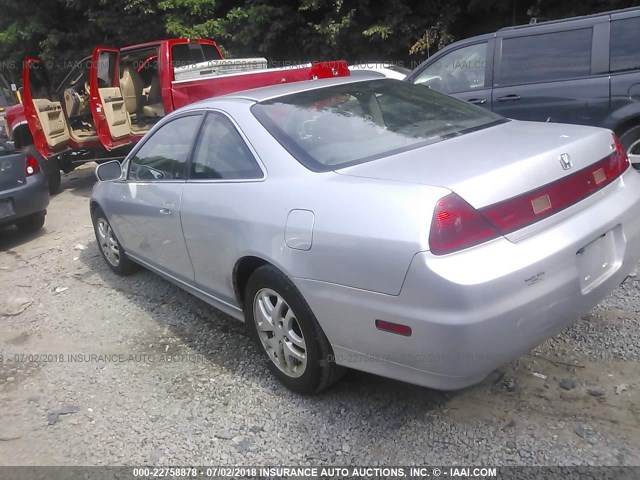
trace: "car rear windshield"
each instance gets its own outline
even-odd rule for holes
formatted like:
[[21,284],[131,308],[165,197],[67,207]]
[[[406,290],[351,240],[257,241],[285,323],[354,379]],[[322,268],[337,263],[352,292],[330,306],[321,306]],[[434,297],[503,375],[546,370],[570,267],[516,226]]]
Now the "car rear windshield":
[[382,79],[357,82],[315,89],[259,102],[252,107],[253,114],[269,132],[288,152],[309,169],[320,172],[333,170],[359,163],[363,163],[447,139],[507,121],[502,117],[483,109],[433,91],[425,87],[391,79]]

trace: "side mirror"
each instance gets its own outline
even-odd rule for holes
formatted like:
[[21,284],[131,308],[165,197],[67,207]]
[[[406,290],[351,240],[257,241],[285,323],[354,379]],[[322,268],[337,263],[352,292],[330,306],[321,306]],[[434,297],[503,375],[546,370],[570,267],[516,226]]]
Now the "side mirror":
[[113,160],[102,164],[97,167],[95,173],[99,181],[112,181],[121,178],[122,174],[122,167],[119,161]]

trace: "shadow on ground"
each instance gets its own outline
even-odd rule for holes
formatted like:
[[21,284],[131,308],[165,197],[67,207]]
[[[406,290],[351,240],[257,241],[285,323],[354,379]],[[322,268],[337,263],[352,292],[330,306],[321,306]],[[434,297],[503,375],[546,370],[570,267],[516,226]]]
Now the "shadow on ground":
[[23,232],[13,225],[4,227],[0,227],[0,252],[12,250],[14,248],[34,240],[47,234],[46,219],[45,222],[45,226],[40,231],[33,233],[25,233]]

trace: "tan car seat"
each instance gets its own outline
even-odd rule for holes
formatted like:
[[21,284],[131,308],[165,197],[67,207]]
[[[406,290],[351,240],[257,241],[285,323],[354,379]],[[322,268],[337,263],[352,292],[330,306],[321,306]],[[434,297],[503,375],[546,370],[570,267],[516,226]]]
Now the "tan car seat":
[[121,91],[125,104],[126,111],[130,114],[135,114],[142,109],[143,103],[142,99],[143,99],[142,93],[144,85],[140,76],[136,69],[128,65],[123,68],[120,83]]
[[161,94],[161,89],[159,79],[157,75],[153,75],[150,86],[147,103],[143,108],[143,115],[150,117],[163,117],[165,114]]
[[78,95],[72,88],[69,88],[64,91],[64,103],[66,112],[68,118],[74,117],[79,115],[80,111],[81,104],[80,99]]

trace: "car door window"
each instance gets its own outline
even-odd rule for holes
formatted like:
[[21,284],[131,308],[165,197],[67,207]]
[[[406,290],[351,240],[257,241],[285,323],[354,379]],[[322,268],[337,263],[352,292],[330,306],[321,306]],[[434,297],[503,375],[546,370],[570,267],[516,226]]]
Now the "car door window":
[[445,93],[458,93],[483,88],[485,84],[485,74],[487,51],[487,42],[484,42],[460,48],[447,54],[429,66],[415,78],[414,83],[427,85],[436,90]]
[[191,169],[191,178],[203,180],[250,179],[259,179],[263,177],[263,173],[256,160],[238,131],[232,123],[225,115],[217,113],[209,113],[206,117],[194,154]]
[[611,22],[610,55],[610,71],[615,72],[640,68],[640,38],[640,17],[635,17],[627,19],[617,20]]
[[201,121],[201,114],[178,118],[165,124],[150,136],[132,158],[129,175],[129,179],[141,181],[180,180],[186,179],[186,173],[189,154]]
[[500,86],[513,85],[551,81],[582,77],[591,73],[592,28],[584,28],[575,30],[502,39],[502,56],[498,82]]

